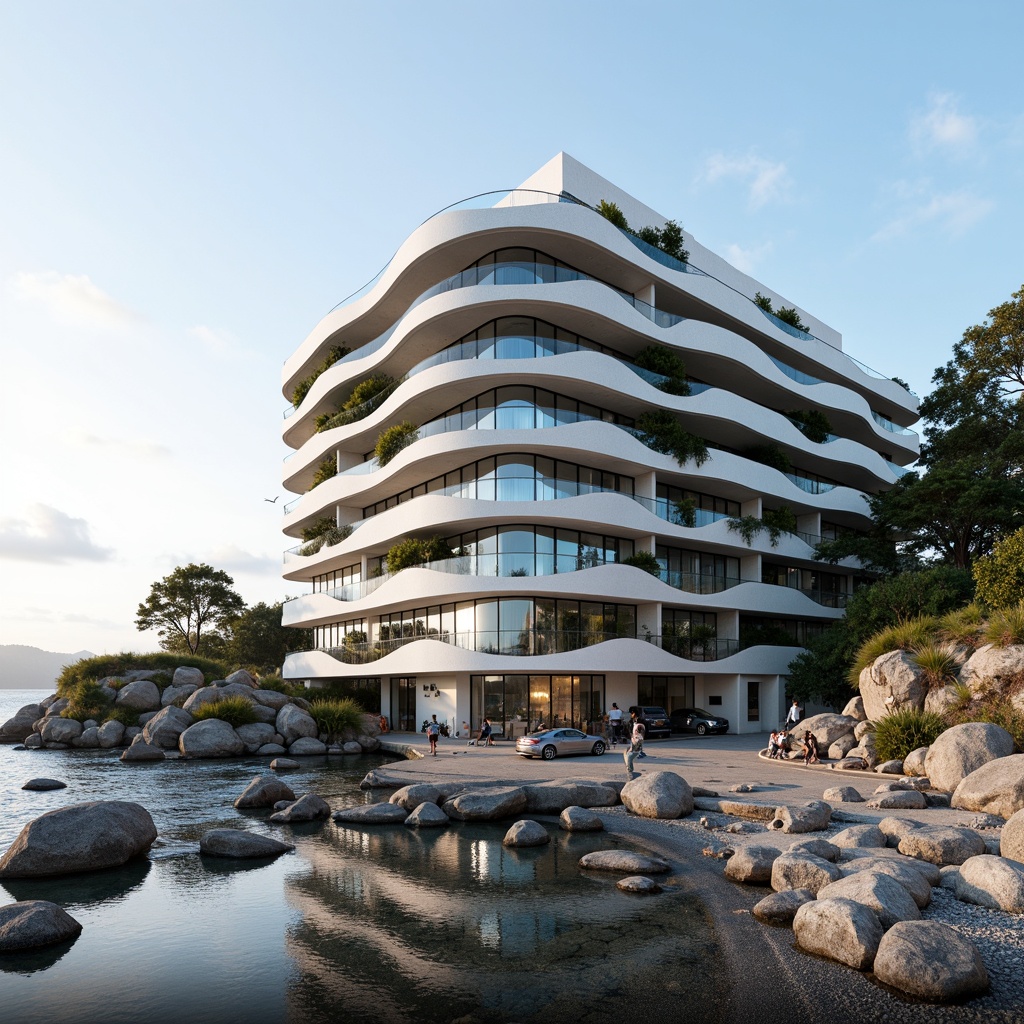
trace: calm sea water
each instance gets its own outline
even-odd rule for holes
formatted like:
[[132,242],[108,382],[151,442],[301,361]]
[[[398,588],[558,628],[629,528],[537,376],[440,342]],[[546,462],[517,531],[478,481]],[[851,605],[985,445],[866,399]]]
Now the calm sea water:
[[[119,869],[48,881],[6,881],[0,885],[0,902],[41,898],[61,904],[84,926],[77,941],[36,953],[0,956],[0,1014],[12,1024],[121,1024],[242,1024],[445,1021],[482,1013],[492,1022],[614,1019],[621,1024],[653,1018],[715,1020],[707,993],[720,990],[713,939],[683,876],[670,876],[661,897],[630,897],[614,888],[615,877],[591,877],[578,871],[578,858],[593,849],[623,844],[607,835],[569,835],[552,826],[550,846],[514,852],[501,846],[505,825],[462,825],[420,832],[399,827],[351,828],[328,824],[270,827],[265,813],[239,812],[231,804],[251,778],[267,770],[262,759],[125,765],[107,752],[27,752],[0,745],[0,854],[28,821],[53,808],[93,799],[131,799],[149,809],[160,833],[149,857]],[[308,760],[303,770],[286,776],[293,790],[317,792],[335,806],[371,799],[357,787],[366,771],[388,759],[377,757]],[[269,863],[228,862],[199,857],[198,838],[213,827],[245,828],[293,842],[297,850]],[[46,692],[0,690],[0,722]],[[45,793],[21,791],[23,782],[38,775],[62,779],[69,788]]]

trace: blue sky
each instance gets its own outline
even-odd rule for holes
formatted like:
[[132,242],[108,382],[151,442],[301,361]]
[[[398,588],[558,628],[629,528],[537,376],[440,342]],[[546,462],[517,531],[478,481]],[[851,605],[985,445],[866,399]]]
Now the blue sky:
[[562,149],[688,229],[700,241],[841,332],[848,353],[924,393],[961,333],[1024,283],[1024,94],[1018,65],[1024,13],[1019,4],[883,3],[605,3],[178,3],[0,1],[0,480],[0,643],[27,643],[53,650],[152,648],[156,638],[135,631],[134,610],[153,582],[182,562],[204,560],[230,571],[246,601],[276,600],[297,589],[280,581],[280,508],[262,500],[280,493],[281,363],[326,311],[376,272],[410,231],[434,211],[467,195],[514,186]]

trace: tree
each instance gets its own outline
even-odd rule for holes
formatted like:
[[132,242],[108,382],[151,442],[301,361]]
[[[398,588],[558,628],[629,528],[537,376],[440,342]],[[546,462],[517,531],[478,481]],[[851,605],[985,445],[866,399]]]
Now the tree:
[[1024,527],[995,544],[991,554],[976,560],[972,570],[976,585],[978,600],[993,609],[1009,608],[1024,600]]
[[995,387],[1002,396],[1017,399],[1024,393],[1024,286],[1010,297],[1011,299],[989,311],[989,319],[982,324],[969,327],[953,350],[954,358],[961,368],[966,386],[973,389]]
[[156,629],[161,638],[161,646],[168,650],[182,650],[206,656],[218,645],[217,638],[224,643],[224,634],[231,622],[245,607],[243,600],[233,589],[234,580],[224,572],[205,564],[190,564],[184,567],[178,567],[169,575],[153,584],[147,600],[138,606],[136,623],[138,630]]
[[275,672],[279,670],[287,654],[293,651],[309,649],[312,645],[311,631],[282,626],[282,601],[268,606],[264,601],[243,610],[233,621],[231,627],[232,636],[228,646],[229,659],[235,664],[254,667],[262,673]]

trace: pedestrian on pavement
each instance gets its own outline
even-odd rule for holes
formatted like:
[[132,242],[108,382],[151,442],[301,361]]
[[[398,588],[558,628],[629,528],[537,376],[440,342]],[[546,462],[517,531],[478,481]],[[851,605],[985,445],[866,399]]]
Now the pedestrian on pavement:
[[631,734],[629,746],[624,753],[624,760],[628,777],[632,779],[636,773],[633,767],[634,761],[637,757],[642,755],[645,727],[642,720],[637,716],[636,712],[631,712]]

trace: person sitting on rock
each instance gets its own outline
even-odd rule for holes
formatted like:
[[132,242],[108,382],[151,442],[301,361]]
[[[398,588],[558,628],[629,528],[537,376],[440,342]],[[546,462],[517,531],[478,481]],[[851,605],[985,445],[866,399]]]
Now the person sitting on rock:
[[820,763],[819,760],[817,742],[814,735],[810,730],[806,730],[804,734],[802,748],[801,752],[803,756],[805,765]]
[[769,759],[778,759],[780,751],[779,744],[779,734],[777,730],[773,730],[770,735],[767,748]]

